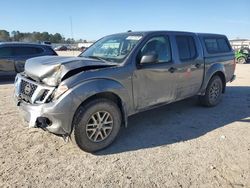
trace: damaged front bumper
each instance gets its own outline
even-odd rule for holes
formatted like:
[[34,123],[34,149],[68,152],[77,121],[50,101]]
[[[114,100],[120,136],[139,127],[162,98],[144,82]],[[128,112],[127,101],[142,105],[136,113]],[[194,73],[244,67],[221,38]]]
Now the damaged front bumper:
[[[34,102],[33,104],[26,101],[20,97],[20,80],[25,79],[18,74],[15,84],[15,99],[17,106],[19,106],[20,111],[25,121],[29,123],[29,128],[38,127],[53,133],[61,135],[66,135],[70,134],[71,130],[72,122],[75,111],[80,103],[78,98],[74,94],[71,90],[69,90],[63,94],[60,98],[54,101],[42,103],[40,102],[38,103]],[[37,88],[42,86],[37,84],[38,86]]]

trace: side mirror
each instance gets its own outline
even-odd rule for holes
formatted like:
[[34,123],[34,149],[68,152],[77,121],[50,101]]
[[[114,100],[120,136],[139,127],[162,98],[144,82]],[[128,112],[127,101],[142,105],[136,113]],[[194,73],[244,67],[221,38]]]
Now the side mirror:
[[140,63],[140,64],[144,64],[153,63],[157,62],[158,56],[155,54],[150,54],[142,56]]

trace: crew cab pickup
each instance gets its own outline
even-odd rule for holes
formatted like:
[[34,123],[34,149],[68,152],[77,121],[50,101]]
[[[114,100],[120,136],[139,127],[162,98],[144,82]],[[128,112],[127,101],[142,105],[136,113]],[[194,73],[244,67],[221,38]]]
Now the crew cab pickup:
[[127,120],[128,116],[142,111],[197,95],[203,105],[210,107],[217,105],[221,100],[226,88],[226,83],[235,79],[235,66],[234,53],[226,36],[217,34],[206,34],[186,32],[164,31],[150,31],[146,32],[130,32],[111,35],[100,39],[77,57],[44,56],[27,60],[24,72],[17,74],[15,81],[15,99],[25,119],[29,123],[29,127],[38,127],[66,138],[71,138],[84,151],[93,152],[103,149],[112,143],[116,137],[122,125],[127,126]]

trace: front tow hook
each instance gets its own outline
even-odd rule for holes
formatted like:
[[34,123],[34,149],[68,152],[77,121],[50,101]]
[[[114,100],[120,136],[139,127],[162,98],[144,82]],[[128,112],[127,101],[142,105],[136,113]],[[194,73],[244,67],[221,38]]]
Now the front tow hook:
[[17,106],[20,106],[20,103],[22,102],[18,101],[17,104]]
[[16,105],[19,106],[20,106],[21,102],[21,100],[20,95],[18,98],[17,96],[17,101]]

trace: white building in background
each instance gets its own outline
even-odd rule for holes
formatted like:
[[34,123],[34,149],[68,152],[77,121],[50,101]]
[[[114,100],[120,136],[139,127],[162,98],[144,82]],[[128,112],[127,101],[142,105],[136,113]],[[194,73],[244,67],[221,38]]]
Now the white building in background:
[[246,39],[233,39],[235,40],[230,40],[230,43],[233,49],[239,49],[243,47],[245,47],[250,48],[250,40]]
[[87,48],[93,44],[93,42],[85,42],[81,43],[78,43],[78,48],[83,48],[81,47]]

